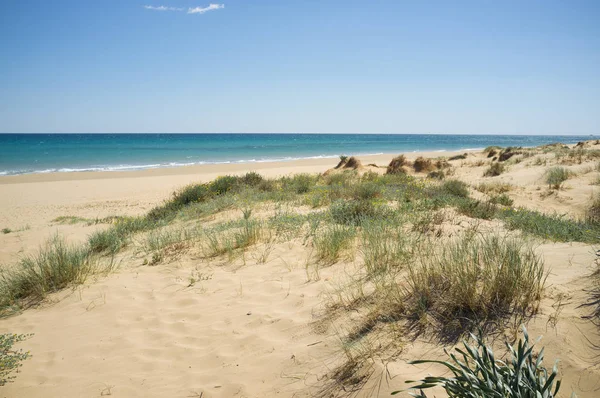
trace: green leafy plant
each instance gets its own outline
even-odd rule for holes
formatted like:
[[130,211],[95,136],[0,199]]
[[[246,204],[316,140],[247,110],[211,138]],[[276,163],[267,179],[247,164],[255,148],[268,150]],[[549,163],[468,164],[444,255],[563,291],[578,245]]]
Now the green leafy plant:
[[[475,341],[476,345],[470,345],[467,341],[463,342],[464,349],[456,348],[458,355],[454,353],[447,353],[451,361],[419,360],[408,362],[412,364],[441,364],[452,372],[452,377],[438,376],[429,376],[419,381],[421,383],[411,388],[420,390],[420,393],[411,393],[413,397],[427,397],[422,391],[432,387],[441,386],[451,398],[552,398],[556,397],[562,382],[556,378],[558,373],[557,364],[549,372],[542,364],[544,356],[542,347],[539,353],[534,353],[534,347],[529,341],[529,335],[523,326],[524,338],[520,339],[516,348],[506,343],[512,357],[508,363],[496,358],[492,349],[485,345],[482,337],[471,334],[471,338]],[[401,391],[394,391],[393,396]],[[406,383],[414,383],[413,380]]]
[[10,382],[12,382],[15,376],[9,376],[13,371],[17,371],[22,366],[21,362],[29,358],[30,356],[29,352],[24,352],[21,350],[14,350],[13,345],[30,337],[32,335],[16,334],[0,334],[0,386],[3,386]]

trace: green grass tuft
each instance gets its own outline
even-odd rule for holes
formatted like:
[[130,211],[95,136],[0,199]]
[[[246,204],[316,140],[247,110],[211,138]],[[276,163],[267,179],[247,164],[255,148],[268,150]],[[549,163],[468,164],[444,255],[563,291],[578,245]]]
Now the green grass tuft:
[[45,298],[47,294],[58,291],[68,286],[84,283],[87,278],[100,270],[93,258],[91,258],[86,248],[69,245],[56,235],[35,255],[25,257],[14,266],[3,271],[0,275],[0,313],[5,315],[13,310],[35,304]]
[[565,167],[553,167],[549,169],[546,173],[545,181],[551,189],[557,190],[561,188],[562,183],[568,179],[571,174]]
[[405,301],[409,317],[419,325],[429,325],[425,318],[431,318],[441,338],[451,340],[474,327],[515,314],[522,316],[530,315],[536,312],[547,274],[542,261],[530,246],[521,240],[492,236],[476,239],[466,235],[456,241],[434,249],[420,257],[418,264],[411,264],[408,269],[408,286]]
[[504,221],[508,229],[515,230],[519,230],[549,240],[563,242],[571,242],[596,243],[600,242],[600,225],[593,223],[582,221],[572,220],[560,215],[547,215],[534,211],[520,208],[518,209],[506,209],[500,210],[497,214],[498,218]]
[[349,248],[355,236],[356,232],[354,228],[338,225],[334,225],[328,227],[316,234],[314,241],[314,246],[316,250],[316,254],[318,261],[324,264],[333,264],[338,261],[342,251]]

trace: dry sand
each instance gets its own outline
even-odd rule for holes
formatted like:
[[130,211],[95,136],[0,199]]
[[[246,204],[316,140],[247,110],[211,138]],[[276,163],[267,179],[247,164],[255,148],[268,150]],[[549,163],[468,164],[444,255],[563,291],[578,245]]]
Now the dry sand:
[[[0,390],[7,397],[271,397],[314,397],[327,379],[326,375],[344,359],[337,330],[319,322],[318,314],[325,299],[357,262],[350,260],[322,270],[318,278],[307,278],[305,267],[309,252],[299,243],[277,245],[266,263],[258,263],[258,247],[247,253],[245,266],[211,262],[187,256],[165,265],[145,267],[136,256],[122,258],[119,270],[105,277],[99,277],[75,289],[53,295],[41,305],[0,321],[0,332],[35,333],[22,345],[34,355],[24,364],[15,381]],[[206,182],[220,175],[255,171],[268,177],[303,172],[322,172],[336,164],[335,158],[290,162],[187,167],[129,172],[62,173],[0,177],[0,228],[11,228],[14,232],[0,235],[0,264],[8,264],[35,250],[50,236],[58,232],[72,242],[83,242],[98,225],[59,225],[51,220],[66,215],[94,219],[108,216],[142,214],[168,197],[173,190],[191,182]],[[595,247],[583,244],[545,243],[537,248],[551,272],[539,315],[528,324],[531,336],[543,335],[547,359],[560,358],[564,397],[576,390],[579,397],[600,397],[600,367],[597,328],[582,317],[588,310],[577,307],[587,299],[585,288],[591,287],[590,275],[595,268]],[[509,193],[516,205],[580,216],[599,188],[591,184],[599,175],[589,164],[568,166],[581,174],[567,181],[563,190],[549,196],[542,177],[546,166],[535,166],[526,162],[513,165],[507,173],[493,179],[481,177],[487,165],[476,165],[485,157],[472,153],[464,160],[452,161],[457,177],[474,186],[483,181],[505,181],[515,186]],[[388,396],[391,391],[404,387],[403,380],[424,376],[431,368],[406,365],[407,360],[441,355],[442,348],[429,342],[417,340],[406,346],[378,377],[374,377],[359,396]],[[361,157],[362,164],[376,163],[385,167],[394,155]],[[407,154],[407,158],[449,156],[454,153]]]

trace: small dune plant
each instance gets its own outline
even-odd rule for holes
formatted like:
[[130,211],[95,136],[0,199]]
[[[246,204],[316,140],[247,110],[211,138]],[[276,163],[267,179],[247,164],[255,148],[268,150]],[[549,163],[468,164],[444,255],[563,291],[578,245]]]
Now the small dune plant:
[[[426,360],[411,361],[410,364],[441,364],[451,372],[451,376],[427,376],[411,389],[420,391],[411,393],[412,397],[427,398],[423,390],[435,387],[442,387],[450,397],[463,398],[556,398],[562,382],[557,378],[558,373],[557,362],[550,371],[543,366],[544,348],[536,353],[525,328],[523,327],[524,337],[520,339],[516,347],[506,343],[512,357],[506,362],[498,359],[491,348],[486,345],[482,337],[471,334],[471,338],[476,344],[471,344],[467,341],[463,342],[464,349],[456,348],[456,353],[447,353],[451,360],[446,361]],[[401,391],[394,391],[393,396]],[[406,381],[411,384],[415,381]]]
[[0,335],[0,386],[4,386],[8,383],[14,380],[15,376],[11,376],[11,373],[17,371],[22,366],[22,362],[30,357],[29,352],[23,352],[23,350],[16,350],[13,348],[14,344],[18,343],[30,337],[30,335],[18,334],[11,334],[7,333]]
[[504,194],[496,195],[491,197],[489,202],[493,204],[497,204],[505,206],[512,206],[514,202],[515,201],[508,196],[509,195],[502,193]]
[[566,168],[557,166],[551,168],[547,171],[545,180],[551,190],[552,189],[559,190],[564,182],[570,177],[570,172]]
[[600,197],[596,196],[593,200],[590,206],[587,211],[586,217],[588,222],[592,224],[600,224]]
[[505,170],[505,168],[504,164],[496,162],[493,162],[490,166],[484,173],[484,177],[492,177],[501,175]]
[[456,180],[448,180],[443,183],[441,187],[442,191],[457,197],[468,198],[469,196],[469,192],[468,185],[462,181]]

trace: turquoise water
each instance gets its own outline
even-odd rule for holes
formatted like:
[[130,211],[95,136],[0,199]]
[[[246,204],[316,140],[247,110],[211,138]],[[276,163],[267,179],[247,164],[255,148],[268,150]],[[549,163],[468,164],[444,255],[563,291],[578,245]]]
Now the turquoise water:
[[387,153],[402,153],[418,151],[440,151],[484,148],[489,145],[510,146],[533,146],[556,142],[571,143],[592,138],[588,136],[544,136],[492,135],[350,134],[0,134],[0,175],[9,175],[29,173],[129,170],[199,164],[261,162],[316,158],[336,157],[341,154],[352,155],[363,155]]

